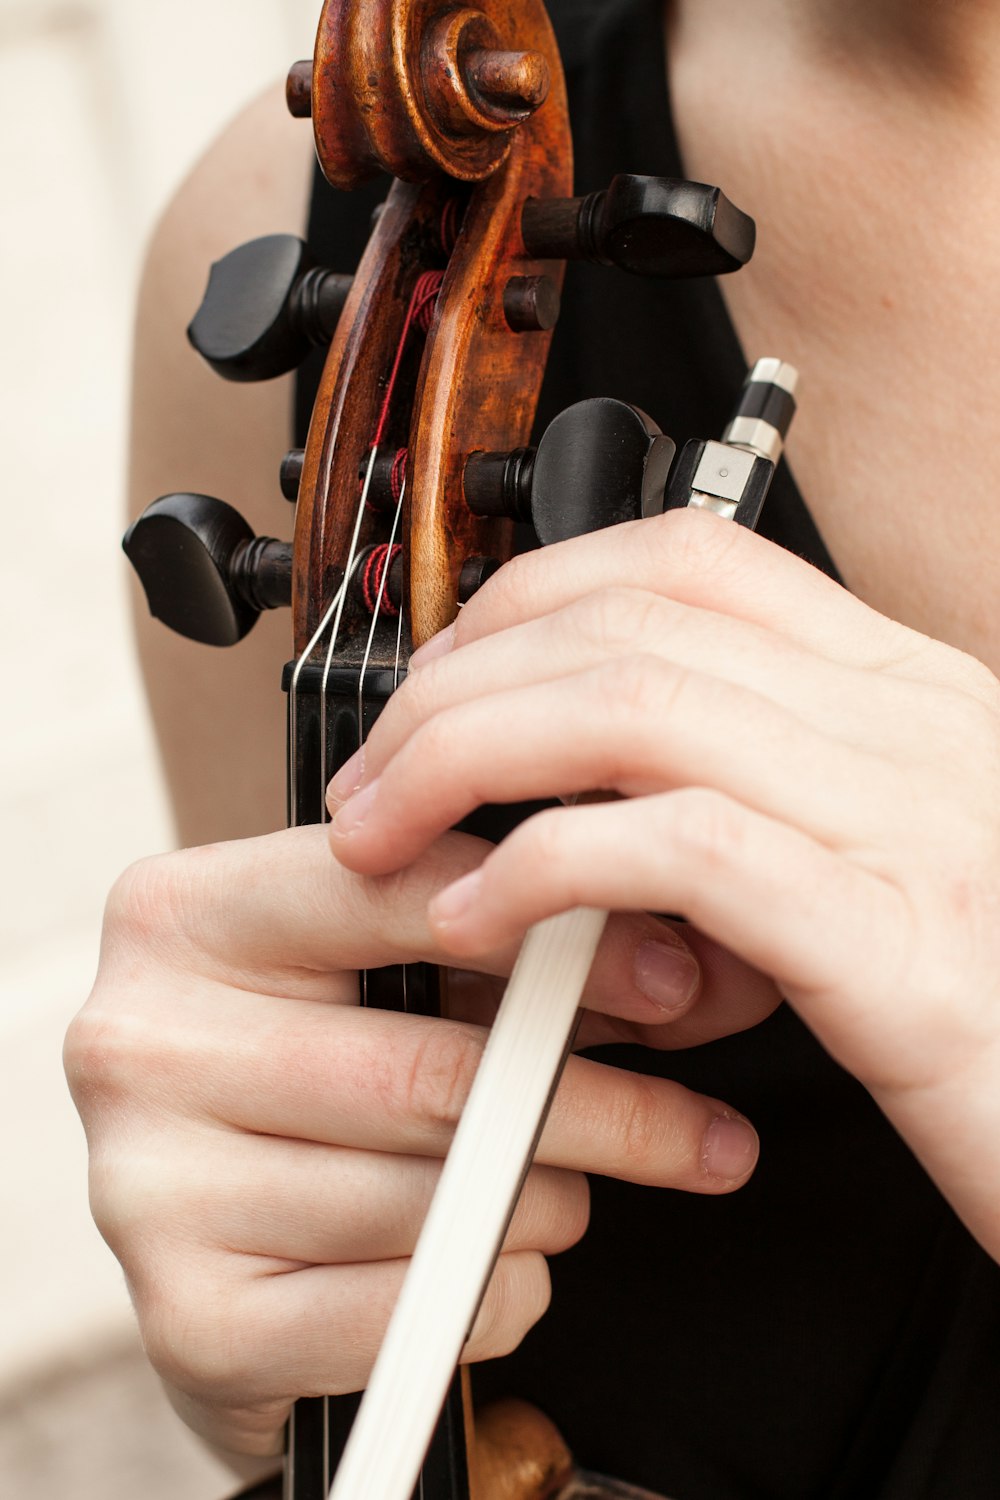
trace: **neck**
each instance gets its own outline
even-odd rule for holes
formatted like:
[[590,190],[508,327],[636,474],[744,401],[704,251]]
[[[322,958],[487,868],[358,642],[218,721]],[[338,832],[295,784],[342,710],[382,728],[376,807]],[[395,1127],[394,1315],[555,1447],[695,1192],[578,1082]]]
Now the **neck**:
[[756,30],[762,42],[789,43],[800,56],[892,89],[914,89],[942,96],[954,104],[981,107],[984,99],[1000,99],[1000,8],[991,0],[666,0],[670,26],[682,27],[697,20],[697,25]]
[[991,0],[808,0],[796,8],[793,0],[778,0],[784,10],[797,12],[817,45],[902,74],[906,73],[962,97],[973,97],[985,85],[998,82],[997,45],[1000,40],[1000,13]]

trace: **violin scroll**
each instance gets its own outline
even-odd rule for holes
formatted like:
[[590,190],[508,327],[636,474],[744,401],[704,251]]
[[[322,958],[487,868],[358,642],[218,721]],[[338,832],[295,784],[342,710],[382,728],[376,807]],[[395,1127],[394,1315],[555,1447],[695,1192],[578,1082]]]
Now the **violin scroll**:
[[536,5],[500,6],[493,0],[482,0],[481,8],[441,6],[440,0],[397,0],[393,3],[361,8],[354,0],[327,0],[321,18],[314,61],[293,66],[285,93],[293,116],[312,116],[321,166],[333,185],[349,190],[384,169],[403,181],[423,181],[438,173],[463,182],[480,182],[497,170],[511,149],[512,133],[545,103],[553,83],[545,37],[529,37],[524,30],[525,15]]

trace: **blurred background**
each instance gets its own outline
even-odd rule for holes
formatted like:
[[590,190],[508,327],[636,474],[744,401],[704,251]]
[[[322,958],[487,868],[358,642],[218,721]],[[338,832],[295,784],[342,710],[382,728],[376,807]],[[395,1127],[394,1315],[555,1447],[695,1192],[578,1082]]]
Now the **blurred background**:
[[161,208],[196,157],[231,115],[311,50],[321,0],[0,0],[0,290],[5,558],[1,646],[8,689],[0,783],[4,848],[0,954],[0,1494],[21,1500],[135,1500],[217,1500],[234,1486],[173,1417],[141,1358],[122,1277],[88,1218],[84,1138],[60,1073],[61,1034],[93,982],[104,894],[118,872],[134,858],[169,846],[172,835],[131,648],[121,537],[132,306],[145,243]]

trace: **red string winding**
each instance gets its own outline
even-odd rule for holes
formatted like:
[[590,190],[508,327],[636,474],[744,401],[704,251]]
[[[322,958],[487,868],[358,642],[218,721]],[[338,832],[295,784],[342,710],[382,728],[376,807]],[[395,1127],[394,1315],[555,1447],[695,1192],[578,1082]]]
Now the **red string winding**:
[[406,347],[412,328],[416,326],[425,333],[429,332],[432,325],[438,296],[444,277],[444,271],[430,271],[424,273],[417,279],[402,330],[392,370],[375,432],[372,441],[372,446],[378,447],[384,438],[389,419],[394,393]]
[[362,597],[369,614],[374,614],[379,603],[379,594],[381,590],[380,612],[391,618],[397,617],[399,612],[389,595],[388,575],[396,559],[402,552],[401,544],[390,545],[385,543],[374,547],[365,562],[361,576]]
[[401,498],[406,479],[408,456],[408,448],[402,448],[397,451],[390,473],[390,482],[393,501],[398,505]]

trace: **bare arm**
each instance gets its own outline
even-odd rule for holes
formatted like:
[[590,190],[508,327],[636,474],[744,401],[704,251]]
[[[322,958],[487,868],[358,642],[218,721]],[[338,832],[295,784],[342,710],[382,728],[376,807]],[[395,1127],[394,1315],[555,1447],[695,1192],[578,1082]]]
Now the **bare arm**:
[[[214,375],[188,345],[184,331],[200,300],[211,263],[243,241],[271,232],[304,233],[313,161],[310,130],[288,117],[278,87],[251,105],[217,141],[187,179],[159,223],[149,249],[140,292],[136,332],[128,509],[133,517],[160,494],[175,490],[203,492],[231,502],[258,532],[289,536],[292,515],[278,488],[278,466],[291,441],[292,377],[257,385],[230,385]],[[226,652],[185,641],[149,619],[138,587],[136,620],[143,671],[181,839],[184,844],[246,836],[279,828],[284,821],[282,697],[278,687],[281,665],[290,653],[288,615],[265,616],[242,644]]]

